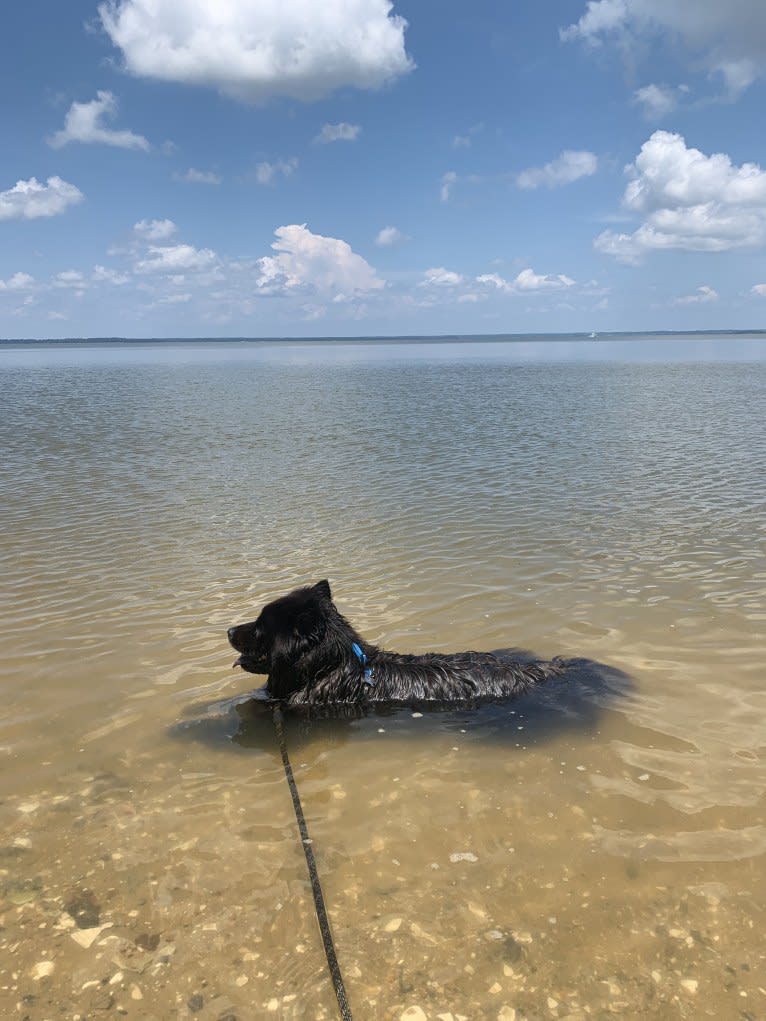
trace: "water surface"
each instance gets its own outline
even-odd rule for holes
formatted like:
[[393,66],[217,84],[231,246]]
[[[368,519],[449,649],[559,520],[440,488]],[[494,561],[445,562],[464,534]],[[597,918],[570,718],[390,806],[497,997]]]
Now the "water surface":
[[454,343],[250,343],[26,345],[0,347],[3,622],[0,638],[0,1006],[5,1016],[158,1018],[332,1018],[337,1016],[278,750],[270,726],[235,710],[255,680],[232,668],[224,630],[295,585],[329,577],[340,608],[370,640],[405,652],[519,646],[540,654],[585,657],[600,665],[583,689],[471,712],[400,714],[288,728],[288,737],[351,1003],[357,1018],[452,1018],[727,1017],[766,1017],[763,938],[766,900],[766,721],[763,407],[766,387],[766,343],[755,338],[673,338]]

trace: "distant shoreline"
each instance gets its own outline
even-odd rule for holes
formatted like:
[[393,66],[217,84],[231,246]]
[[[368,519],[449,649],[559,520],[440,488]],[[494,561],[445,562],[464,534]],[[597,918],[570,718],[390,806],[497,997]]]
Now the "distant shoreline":
[[593,341],[666,337],[676,339],[708,337],[766,338],[766,329],[736,329],[732,330],[697,330],[605,331],[594,335],[586,332],[560,333],[402,335],[322,336],[243,336],[221,337],[214,336],[196,337],[119,337],[23,338],[0,338],[0,346],[24,345],[135,344],[317,343],[438,343],[503,342],[510,343],[572,340]]

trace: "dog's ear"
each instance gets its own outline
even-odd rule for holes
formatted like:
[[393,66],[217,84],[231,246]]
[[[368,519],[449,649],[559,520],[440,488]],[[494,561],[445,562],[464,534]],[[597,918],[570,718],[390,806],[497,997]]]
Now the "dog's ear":
[[331,601],[332,597],[329,581],[325,579],[313,586],[314,590],[322,596]]
[[289,622],[285,622],[286,626],[278,631],[274,638],[271,651],[271,662],[272,672],[292,669],[298,661],[302,657],[319,643],[323,634],[325,613],[318,607],[307,606],[295,614]]
[[321,621],[321,615],[317,613],[316,608],[309,608],[298,614],[293,624],[294,634],[302,639],[307,638],[316,632]]

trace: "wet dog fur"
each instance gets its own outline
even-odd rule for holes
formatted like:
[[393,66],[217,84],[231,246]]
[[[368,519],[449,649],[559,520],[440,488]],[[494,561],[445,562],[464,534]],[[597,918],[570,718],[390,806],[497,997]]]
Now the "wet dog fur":
[[512,659],[490,652],[430,653],[422,655],[400,654],[384,650],[364,640],[336,608],[328,581],[324,580],[312,586],[299,588],[265,606],[255,621],[234,626],[227,631],[230,643],[240,655],[234,665],[248,672],[267,676],[265,694],[288,708],[305,707],[468,704],[515,698],[566,670],[567,661],[556,658],[550,661]]

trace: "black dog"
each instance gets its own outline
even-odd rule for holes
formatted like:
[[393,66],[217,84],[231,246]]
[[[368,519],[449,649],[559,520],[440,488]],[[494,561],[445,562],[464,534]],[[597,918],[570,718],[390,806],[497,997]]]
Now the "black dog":
[[385,651],[365,642],[333,604],[329,583],[325,580],[311,587],[300,588],[265,606],[257,620],[233,627],[227,632],[231,645],[241,654],[234,664],[251,673],[268,675],[266,694],[290,707],[376,704],[407,705],[414,703],[462,704],[517,697],[550,677],[562,674],[568,664],[563,660],[521,662],[503,659],[492,653],[469,652],[450,654],[403,655]]

